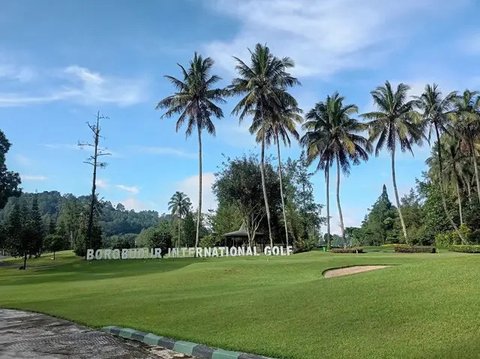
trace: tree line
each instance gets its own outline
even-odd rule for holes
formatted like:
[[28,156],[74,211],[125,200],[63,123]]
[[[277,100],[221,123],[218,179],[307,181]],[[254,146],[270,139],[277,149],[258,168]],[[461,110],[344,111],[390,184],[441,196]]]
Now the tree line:
[[[299,141],[307,153],[306,162],[316,164],[316,169],[324,172],[326,184],[327,234],[328,247],[331,239],[330,216],[330,167],[337,166],[336,197],[340,223],[341,236],[346,246],[346,240],[340,193],[341,173],[348,174],[352,165],[368,160],[369,155],[373,153],[377,156],[385,148],[390,154],[390,163],[396,207],[404,243],[410,243],[397,186],[395,161],[398,151],[414,153],[414,145],[431,144],[436,148],[440,175],[435,177],[435,184],[439,189],[444,213],[456,235],[466,243],[457,223],[451,215],[446,200],[441,138],[449,138],[459,146],[463,155],[469,158],[474,170],[474,182],[467,185],[471,193],[475,191],[480,202],[480,183],[478,167],[478,148],[480,129],[480,97],[478,92],[467,90],[460,94],[452,92],[444,96],[436,84],[427,85],[423,94],[417,97],[408,97],[409,86],[403,83],[394,86],[388,81],[371,92],[376,109],[368,113],[359,114],[357,105],[344,103],[344,97],[335,93],[320,101],[306,113],[304,121],[296,100],[288,91],[301,83],[288,72],[295,66],[293,60],[287,57],[281,58],[274,56],[266,45],[257,44],[250,52],[250,58],[248,62],[234,56],[237,75],[226,88],[214,87],[221,78],[211,73],[214,62],[195,53],[188,67],[180,66],[182,77],[164,76],[174,85],[176,92],[158,102],[157,109],[166,109],[162,117],[178,116],[176,127],[177,132],[185,123],[187,136],[197,131],[199,147],[199,205],[197,213],[197,226],[201,223],[202,171],[202,131],[215,135],[215,127],[211,118],[222,118],[224,114],[219,105],[226,102],[226,97],[235,96],[241,98],[232,111],[242,122],[246,117],[251,119],[250,131],[260,145],[260,169],[268,238],[273,245],[270,204],[265,181],[265,148],[273,143],[277,146],[279,186],[286,244],[290,238],[286,213],[280,149],[280,142],[290,146],[290,136]],[[299,137],[297,128],[301,123],[305,134]],[[199,239],[197,228],[196,247]],[[432,131],[435,137],[432,142]],[[358,116],[361,120],[352,117]]]

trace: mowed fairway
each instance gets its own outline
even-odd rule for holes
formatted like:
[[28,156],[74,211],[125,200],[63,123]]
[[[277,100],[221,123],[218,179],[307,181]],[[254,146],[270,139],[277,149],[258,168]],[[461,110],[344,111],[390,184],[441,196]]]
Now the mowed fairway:
[[[55,315],[94,327],[117,325],[223,348],[255,353],[281,358],[478,358],[480,354],[480,256],[456,253],[420,254],[371,253],[356,255],[313,252],[285,257],[263,257],[85,262],[65,251],[55,262],[47,258],[29,261],[33,266],[25,272],[12,267],[0,267],[0,307],[25,309]],[[389,268],[343,277],[324,279],[321,273],[328,268],[361,264],[393,265]]]

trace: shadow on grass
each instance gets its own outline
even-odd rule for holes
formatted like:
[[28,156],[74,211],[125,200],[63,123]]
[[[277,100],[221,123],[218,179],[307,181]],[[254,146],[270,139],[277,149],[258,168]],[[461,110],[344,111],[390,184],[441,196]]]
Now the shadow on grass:
[[159,259],[139,260],[117,261],[97,261],[88,262],[79,258],[67,263],[63,263],[60,259],[58,264],[54,263],[44,263],[36,265],[34,261],[27,263],[27,270],[23,271],[18,270],[18,265],[15,263],[6,263],[0,269],[0,282],[5,285],[13,284],[17,285],[30,284],[37,284],[59,282],[66,282],[95,280],[142,276],[146,274],[161,273],[165,273],[182,269],[199,261],[192,258],[172,259]]

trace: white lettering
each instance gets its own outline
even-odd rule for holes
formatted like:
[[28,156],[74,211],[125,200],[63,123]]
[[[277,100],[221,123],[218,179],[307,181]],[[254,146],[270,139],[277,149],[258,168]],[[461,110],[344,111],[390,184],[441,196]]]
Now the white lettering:
[[114,249],[112,252],[112,258],[115,259],[120,259],[120,250],[118,249]]
[[202,257],[202,248],[196,248],[196,256],[198,257]]
[[161,254],[162,252],[161,248],[155,248],[154,253],[154,257],[157,258],[161,258]]
[[122,259],[127,259],[129,258],[128,253],[128,249],[122,249],[121,256]]
[[87,260],[91,260],[94,259],[94,250],[92,249],[88,249],[87,252],[86,260],[87,258]]
[[95,251],[95,259],[97,260],[101,260],[103,256],[103,250],[101,249],[99,249]]
[[112,251],[111,249],[105,249],[104,254],[104,259],[111,259],[111,255]]
[[265,246],[264,250],[264,254],[267,255],[271,255],[272,253],[271,254],[271,250],[270,246]]

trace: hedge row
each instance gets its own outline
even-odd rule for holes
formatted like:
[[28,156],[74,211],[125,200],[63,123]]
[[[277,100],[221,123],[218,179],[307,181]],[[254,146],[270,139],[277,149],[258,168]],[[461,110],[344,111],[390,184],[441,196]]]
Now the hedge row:
[[359,247],[350,247],[348,248],[332,248],[331,247],[330,252],[335,253],[364,253],[364,252],[363,248]]
[[400,253],[436,253],[436,249],[435,247],[427,246],[412,246],[404,244],[398,244],[394,245],[394,251]]
[[469,253],[480,253],[480,245],[451,245],[449,248],[451,251]]

